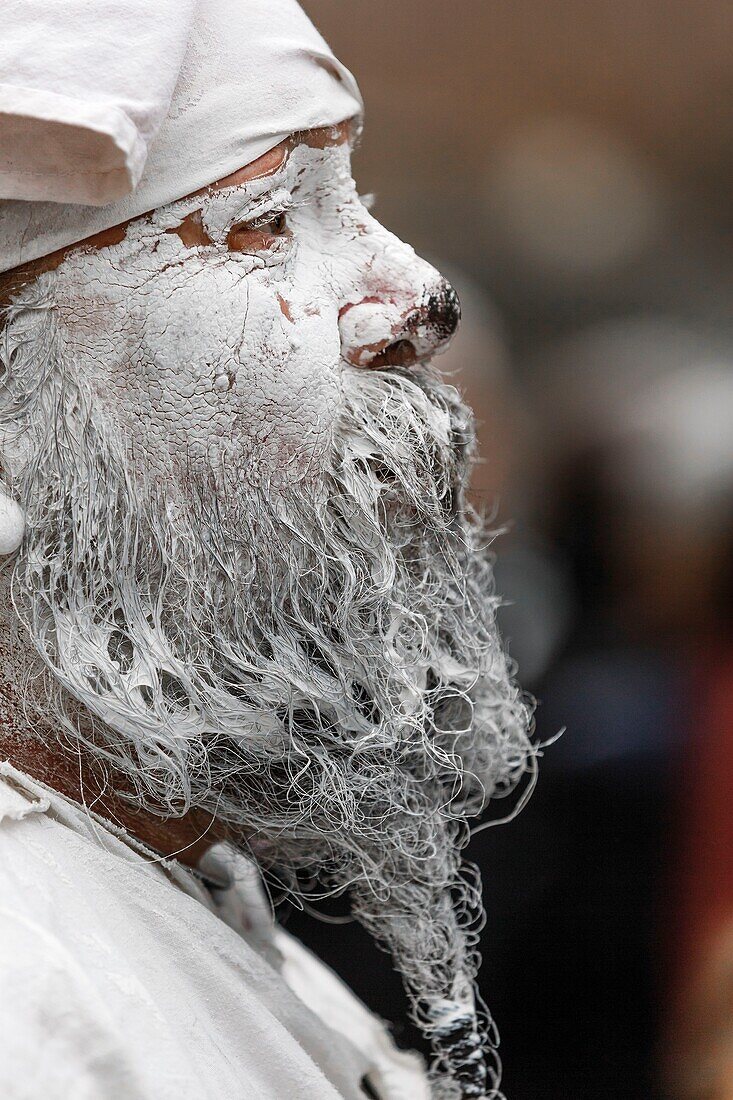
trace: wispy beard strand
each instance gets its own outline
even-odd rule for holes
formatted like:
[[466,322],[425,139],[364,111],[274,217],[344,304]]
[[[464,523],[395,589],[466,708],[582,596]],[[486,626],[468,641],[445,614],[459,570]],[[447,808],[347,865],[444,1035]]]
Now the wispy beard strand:
[[213,465],[165,487],[146,478],[55,344],[52,319],[20,314],[0,394],[0,425],[22,425],[32,444],[14,490],[27,508],[28,534],[14,567],[15,604],[48,674],[34,685],[29,703],[91,757],[105,764],[123,795],[152,813],[180,815],[194,807],[212,812],[297,891],[319,882],[321,889],[349,889],[354,914],[392,953],[410,995],[415,1019],[435,1043],[444,1096],[498,1096],[498,1076],[489,1019],[475,1006],[476,940],[483,915],[477,874],[459,858],[468,834],[466,822],[492,795],[510,790],[533,763],[529,708],[512,679],[495,624],[496,597],[482,530],[462,502],[473,442],[470,415],[455,391],[428,370],[373,372],[346,369],[343,404],[328,470],[289,488],[248,484],[247,470]]

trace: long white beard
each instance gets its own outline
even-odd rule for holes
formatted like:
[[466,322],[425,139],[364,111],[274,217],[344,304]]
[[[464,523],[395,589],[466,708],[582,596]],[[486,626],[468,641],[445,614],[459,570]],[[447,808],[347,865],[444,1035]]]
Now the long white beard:
[[287,492],[266,487],[243,492],[241,470],[216,468],[173,489],[151,483],[132,467],[128,446],[112,432],[74,371],[57,351],[52,317],[17,308],[11,317],[0,408],[0,427],[23,429],[31,457],[13,488],[27,510],[27,537],[15,564],[13,598],[47,673],[29,693],[28,705],[55,721],[67,740],[106,765],[125,796],[153,813],[179,815],[194,807],[213,812],[295,891],[348,889],[354,914],[389,950],[403,975],[417,1022],[435,1043],[441,1096],[497,1096],[498,1076],[489,1020],[475,1005],[472,986],[478,963],[475,948],[482,913],[478,875],[459,858],[468,834],[466,819],[516,783],[531,764],[530,713],[511,677],[496,629],[491,569],[478,544],[482,533],[463,507],[471,438],[470,416],[456,393],[428,371],[345,372],[343,407],[328,472]]

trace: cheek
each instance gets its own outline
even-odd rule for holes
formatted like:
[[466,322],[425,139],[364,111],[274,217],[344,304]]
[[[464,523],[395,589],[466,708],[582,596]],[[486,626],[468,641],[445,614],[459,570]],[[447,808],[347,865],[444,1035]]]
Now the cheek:
[[223,265],[166,288],[152,286],[130,305],[124,327],[125,368],[114,389],[125,411],[138,453],[159,475],[183,476],[212,467],[225,467],[235,478],[253,486],[269,482],[285,485],[309,476],[317,476],[325,469],[340,401],[340,348],[336,317],[317,312],[308,303],[298,308],[287,299],[287,288],[262,272],[243,277],[235,265]]
[[332,316],[303,312],[282,295],[275,295],[275,315],[270,291],[260,304],[255,293],[251,295],[255,316],[254,323],[248,324],[238,358],[236,378],[232,392],[235,415],[235,436],[246,441],[247,459],[253,469],[261,466],[258,480],[274,476],[284,483],[322,473],[328,461],[334,428],[340,408],[341,390],[340,342],[335,311]]

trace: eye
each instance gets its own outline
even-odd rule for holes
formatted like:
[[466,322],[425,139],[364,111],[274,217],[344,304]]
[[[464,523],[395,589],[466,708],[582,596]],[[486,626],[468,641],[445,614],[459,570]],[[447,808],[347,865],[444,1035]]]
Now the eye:
[[227,245],[231,251],[248,252],[260,251],[273,247],[278,239],[290,236],[287,215],[284,211],[235,224],[230,230],[227,236]]
[[270,233],[274,236],[281,236],[288,232],[288,223],[286,214],[284,212],[280,212],[267,222],[267,227]]

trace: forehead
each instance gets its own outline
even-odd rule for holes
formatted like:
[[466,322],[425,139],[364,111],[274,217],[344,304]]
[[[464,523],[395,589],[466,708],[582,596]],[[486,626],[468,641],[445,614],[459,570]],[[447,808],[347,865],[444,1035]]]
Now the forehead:
[[201,190],[202,193],[232,186],[272,174],[285,163],[290,152],[299,146],[304,145],[311,148],[320,149],[341,145],[352,146],[355,136],[357,124],[351,119],[335,126],[316,128],[295,133],[252,163],[241,168]]

